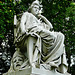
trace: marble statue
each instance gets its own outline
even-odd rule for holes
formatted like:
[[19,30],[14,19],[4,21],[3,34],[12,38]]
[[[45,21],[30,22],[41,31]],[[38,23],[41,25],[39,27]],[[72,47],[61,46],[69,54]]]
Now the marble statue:
[[[14,42],[16,46],[19,50],[20,51],[14,52],[17,54],[14,54],[11,62],[12,63],[10,68],[9,71],[14,71],[19,70],[21,69],[30,67],[43,69],[48,70],[56,69],[57,70],[62,73],[65,73],[67,70],[67,65],[68,67],[66,60],[65,46],[64,43],[64,35],[60,32],[56,32],[52,31],[53,27],[51,23],[49,22],[47,18],[42,15],[41,16],[42,10],[42,6],[38,0],[37,0],[33,2],[26,13],[25,11],[22,16],[20,21],[17,21],[17,25],[16,23],[14,30],[14,35],[15,39]],[[23,55],[21,54],[20,53],[20,52],[24,54]]]

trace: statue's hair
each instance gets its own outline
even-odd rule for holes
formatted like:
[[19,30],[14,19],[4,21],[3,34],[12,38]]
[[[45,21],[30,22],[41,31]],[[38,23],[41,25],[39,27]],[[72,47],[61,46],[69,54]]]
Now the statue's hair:
[[33,2],[28,9],[28,12],[31,12],[31,8],[32,9],[34,5],[38,5],[39,6],[39,10],[40,10],[42,5],[41,6],[40,2],[37,0]]

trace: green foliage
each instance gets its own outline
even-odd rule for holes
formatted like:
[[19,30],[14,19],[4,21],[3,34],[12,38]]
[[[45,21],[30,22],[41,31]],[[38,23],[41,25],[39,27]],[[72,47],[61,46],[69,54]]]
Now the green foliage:
[[1,2],[3,1],[0,1],[0,39],[3,39],[5,37],[3,36],[7,34],[5,33],[7,33],[10,28],[11,30],[13,26],[13,22],[14,10],[13,2],[10,0],[11,1],[7,0],[9,1],[6,0],[5,1]]
[[66,38],[68,38],[68,40],[67,40],[69,44],[68,45],[71,51],[72,55],[74,55],[75,53],[74,48],[75,50],[75,36],[74,38],[75,32],[75,3],[71,3],[70,6],[71,7],[66,8],[66,17],[69,17],[69,21],[66,22],[67,30],[66,28],[67,32],[65,33],[69,33],[68,34]]

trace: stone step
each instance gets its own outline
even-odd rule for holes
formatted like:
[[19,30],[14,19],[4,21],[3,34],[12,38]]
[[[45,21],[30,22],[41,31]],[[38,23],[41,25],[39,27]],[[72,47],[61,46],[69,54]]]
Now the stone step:
[[68,74],[63,74],[53,70],[52,71],[46,70],[35,68],[27,68],[29,69],[24,69],[22,70],[9,73],[2,74],[5,75],[70,75],[67,73]]

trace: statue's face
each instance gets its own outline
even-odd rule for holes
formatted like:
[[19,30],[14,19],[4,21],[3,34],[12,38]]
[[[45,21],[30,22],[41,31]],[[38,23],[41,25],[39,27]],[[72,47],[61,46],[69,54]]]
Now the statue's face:
[[13,67],[15,71],[20,69],[20,68],[23,63],[23,59],[20,57],[15,57],[13,61]]
[[34,5],[31,10],[31,13],[36,16],[37,14],[38,16],[39,10],[39,6],[38,5]]

